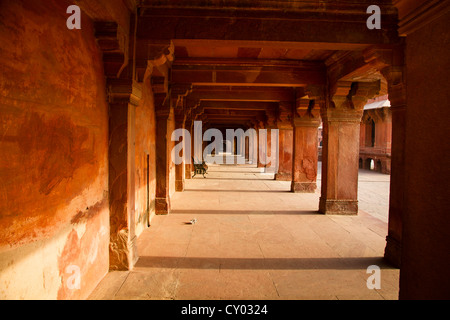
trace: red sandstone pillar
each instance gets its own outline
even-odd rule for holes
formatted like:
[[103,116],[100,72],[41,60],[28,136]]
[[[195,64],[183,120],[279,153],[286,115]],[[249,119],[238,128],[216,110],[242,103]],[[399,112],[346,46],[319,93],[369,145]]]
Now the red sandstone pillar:
[[134,212],[135,204],[135,183],[134,179],[135,175],[135,156],[134,151],[135,131],[135,105],[126,102],[124,103],[110,103],[109,124],[109,190],[110,212],[110,270],[131,270],[138,258],[136,243],[135,224],[135,216]]
[[320,120],[319,116],[313,117],[309,115],[305,115],[304,117],[298,118],[294,118],[294,134],[293,151],[294,153],[292,167],[293,177],[291,185],[291,191],[301,193],[301,192],[310,193],[314,193],[317,187],[316,183],[318,160],[318,127],[320,124]]
[[[268,125],[266,128],[266,134],[262,134],[262,139],[265,146],[265,162],[264,166],[265,168],[264,172],[269,173],[276,173],[278,168],[278,156],[277,158],[279,139],[279,135],[275,134],[274,130],[278,130],[275,125]],[[272,136],[277,138],[272,142]]]
[[[183,163],[177,164],[175,164],[175,191],[179,191],[180,192],[184,191],[185,179],[185,160],[183,160]],[[178,108],[177,106],[177,110],[175,112],[175,129],[185,129],[185,124],[186,116],[185,118],[184,108]],[[186,146],[185,140],[187,137],[183,135],[182,139],[182,143]],[[180,155],[185,156],[184,149],[183,147],[183,151],[180,151]]]
[[267,135],[263,134],[261,130],[265,128],[261,127],[257,129],[257,143],[258,147],[257,154],[257,167],[260,168],[265,168],[266,151],[267,145],[266,147],[266,142],[265,140]]
[[379,90],[380,83],[360,83],[340,82],[330,89],[332,101],[328,101],[328,106],[321,108],[321,114],[323,122],[323,140],[321,196],[319,204],[319,212],[326,214],[356,215],[358,211],[358,202],[357,198],[358,182],[359,148],[360,124],[363,112],[363,108],[367,100],[375,95]]
[[258,128],[255,124],[251,130],[250,140],[252,144],[251,145],[252,147],[249,152],[249,161],[254,165],[258,163],[258,135],[257,137]]
[[169,148],[169,143],[172,132],[169,132],[169,121],[172,121],[171,117],[173,117],[173,109],[170,105],[169,101],[164,102],[165,94],[155,94],[156,136],[155,142],[156,164],[156,184],[155,207],[155,214],[168,214],[170,210],[169,179],[169,163],[171,155]]
[[405,187],[406,175],[405,162],[406,120],[406,90],[403,78],[403,68],[389,67],[382,70],[383,76],[388,80],[388,92],[391,105],[392,121],[392,143],[390,191],[389,208],[388,234],[386,238],[385,258],[395,266],[400,267],[401,257],[402,229],[402,219],[406,205],[405,200]]
[[277,120],[277,125],[279,138],[278,151],[278,171],[275,176],[275,180],[290,181],[292,180],[292,170],[293,148],[293,131],[292,120],[294,103],[290,101],[280,101],[279,106]]
[[245,152],[244,152],[246,164],[249,160],[250,156],[250,138],[252,137],[244,137],[244,144],[245,142],[244,148]]
[[[191,137],[189,138],[191,139],[189,142],[187,141],[186,140],[187,146],[185,144],[185,147],[190,146],[191,150],[190,151],[192,157],[193,137],[193,122],[191,119],[187,119],[185,123],[185,127],[189,132]],[[192,164],[192,160],[190,157],[189,159],[185,157],[185,171],[184,169],[185,175],[185,179],[191,179],[192,177],[192,172],[191,168]]]
[[279,133],[278,156],[278,171],[275,175],[275,180],[286,181],[292,181],[292,169],[293,147],[293,131],[292,127],[290,128],[283,127],[279,129]]

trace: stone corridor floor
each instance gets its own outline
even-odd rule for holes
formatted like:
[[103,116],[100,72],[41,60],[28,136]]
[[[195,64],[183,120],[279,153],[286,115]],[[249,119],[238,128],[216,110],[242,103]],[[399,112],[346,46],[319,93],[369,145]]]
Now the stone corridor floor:
[[[139,259],[133,271],[117,271],[108,273],[91,295],[89,299],[228,299],[232,300],[249,299],[398,299],[399,270],[390,266],[382,259],[387,231],[387,223],[381,218],[361,210],[357,216],[326,216],[317,213],[320,189],[313,194],[294,194],[289,192],[290,183],[272,180],[274,175],[262,173],[260,169],[250,165],[225,166],[210,166],[207,178],[199,176],[186,181],[186,191],[176,193],[172,200],[173,210],[170,215],[153,217],[149,228],[140,235],[138,241]],[[374,264],[381,268],[381,289],[367,289],[367,279],[372,275],[367,273],[367,268]],[[197,219],[195,224],[188,223],[193,218]]]

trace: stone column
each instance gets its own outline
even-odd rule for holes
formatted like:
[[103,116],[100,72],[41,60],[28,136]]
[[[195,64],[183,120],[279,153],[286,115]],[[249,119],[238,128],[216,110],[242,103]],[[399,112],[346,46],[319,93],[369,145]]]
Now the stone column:
[[[184,191],[185,177],[185,162],[187,161],[183,161],[183,163],[177,164],[175,164],[175,190],[180,192]],[[185,129],[185,124],[186,116],[185,118],[184,108],[177,107],[175,111],[175,129]],[[182,139],[182,143],[186,146],[185,142],[186,136],[183,135]],[[180,155],[184,157],[185,156],[184,152],[184,148],[183,147],[183,151],[180,151]]]
[[293,144],[293,130],[292,121],[293,103],[289,101],[290,102],[280,102],[279,109],[279,115],[277,121],[277,127],[279,130],[278,159],[278,171],[275,176],[275,180],[288,181],[292,181],[292,176]]
[[278,129],[274,123],[266,125],[266,135],[261,134],[263,141],[265,145],[265,168],[264,173],[277,173],[279,161],[277,155],[278,153],[279,135],[277,135],[277,139],[274,139],[274,144],[272,147],[272,135],[276,134],[272,131]]
[[[293,160],[292,166],[293,178],[291,185],[291,191],[298,193],[314,193],[317,187],[316,183],[318,160],[318,128],[321,122],[318,113],[308,109],[307,111],[299,110],[294,117],[293,123],[294,127]],[[305,100],[306,108],[310,105],[310,100]],[[302,106],[299,107],[303,110]]]
[[402,228],[402,219],[406,205],[405,201],[406,177],[405,155],[406,127],[406,87],[403,78],[404,75],[402,67],[388,67],[382,70],[383,76],[388,80],[388,92],[391,105],[392,129],[391,150],[391,170],[390,189],[389,210],[388,233],[386,239],[385,258],[395,266],[400,267],[401,258]]
[[378,93],[380,86],[380,81],[372,83],[350,82],[339,82],[330,89],[330,100],[321,110],[321,115],[323,122],[323,142],[321,195],[319,205],[319,211],[324,214],[354,215],[358,214],[358,202],[357,198],[358,182],[359,148],[360,124],[363,112],[363,108],[367,100]]
[[191,138],[190,136],[191,141],[189,142],[191,147],[191,158],[189,158],[189,159],[185,157],[185,171],[184,169],[185,175],[185,179],[191,179],[192,177],[192,168],[191,170],[192,162],[193,140],[193,122],[191,118],[187,118],[185,122],[185,128],[189,131]]
[[[129,85],[125,86],[122,80],[109,82],[111,90],[109,98],[110,99],[109,120],[109,198],[110,220],[110,270],[131,270],[138,258],[135,229],[135,136],[135,109],[139,102],[141,90],[140,84],[129,81]],[[131,94],[126,97],[122,95],[123,88],[127,88]],[[114,93],[117,84],[119,95]]]
[[244,137],[244,152],[246,164],[249,161],[250,157],[250,148],[249,150],[251,136],[247,137]]
[[264,129],[264,126],[258,126],[257,128],[257,132],[256,137],[257,135],[257,140],[256,142],[258,147],[257,148],[257,167],[259,168],[263,168],[265,167],[266,149],[266,143],[263,138],[266,138],[266,135],[263,134],[259,131]]
[[155,100],[156,132],[155,146],[156,160],[156,186],[155,209],[155,214],[168,214],[170,210],[169,181],[169,163],[171,155],[170,154],[169,145],[170,137],[172,132],[169,132],[169,121],[173,121],[173,108],[170,104],[170,99],[166,99],[166,93],[154,94]]
[[282,128],[278,127],[279,131],[278,158],[278,171],[275,175],[275,180],[286,181],[292,181],[292,170],[293,148],[293,128]]
[[251,137],[252,144],[252,148],[250,151],[250,156],[249,154],[250,159],[249,159],[253,165],[257,165],[258,161],[258,125],[256,124],[254,124],[252,128],[254,130],[250,131],[252,132]]

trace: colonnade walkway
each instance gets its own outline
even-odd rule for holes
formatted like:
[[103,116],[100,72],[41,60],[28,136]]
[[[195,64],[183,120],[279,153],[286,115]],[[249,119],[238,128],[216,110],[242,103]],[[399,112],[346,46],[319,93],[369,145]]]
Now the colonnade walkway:
[[[154,217],[149,228],[140,235],[138,241],[139,259],[133,271],[116,271],[108,273],[91,295],[90,299],[315,299],[398,299],[399,270],[392,267],[383,260],[387,224],[382,216],[371,215],[360,209],[358,216],[328,216],[317,213],[320,191],[310,194],[290,193],[290,182],[273,180],[273,174],[267,174],[253,165],[210,165],[206,179],[200,175],[186,181],[185,192],[176,192],[172,200],[172,212],[168,215]],[[366,271],[371,264],[380,267],[380,289],[369,289],[366,282],[372,274]],[[370,172],[366,172],[372,180],[386,182],[389,176]],[[384,187],[374,184],[375,194],[381,194]],[[196,218],[195,224],[189,222]]]

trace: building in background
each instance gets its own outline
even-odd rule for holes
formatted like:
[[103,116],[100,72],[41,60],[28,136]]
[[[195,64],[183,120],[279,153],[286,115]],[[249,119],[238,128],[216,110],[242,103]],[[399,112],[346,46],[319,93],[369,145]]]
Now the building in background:
[[360,128],[360,143],[359,164],[359,168],[373,170],[381,173],[390,174],[391,168],[391,150],[392,128],[392,118],[388,96],[386,95],[369,100],[365,106]]

